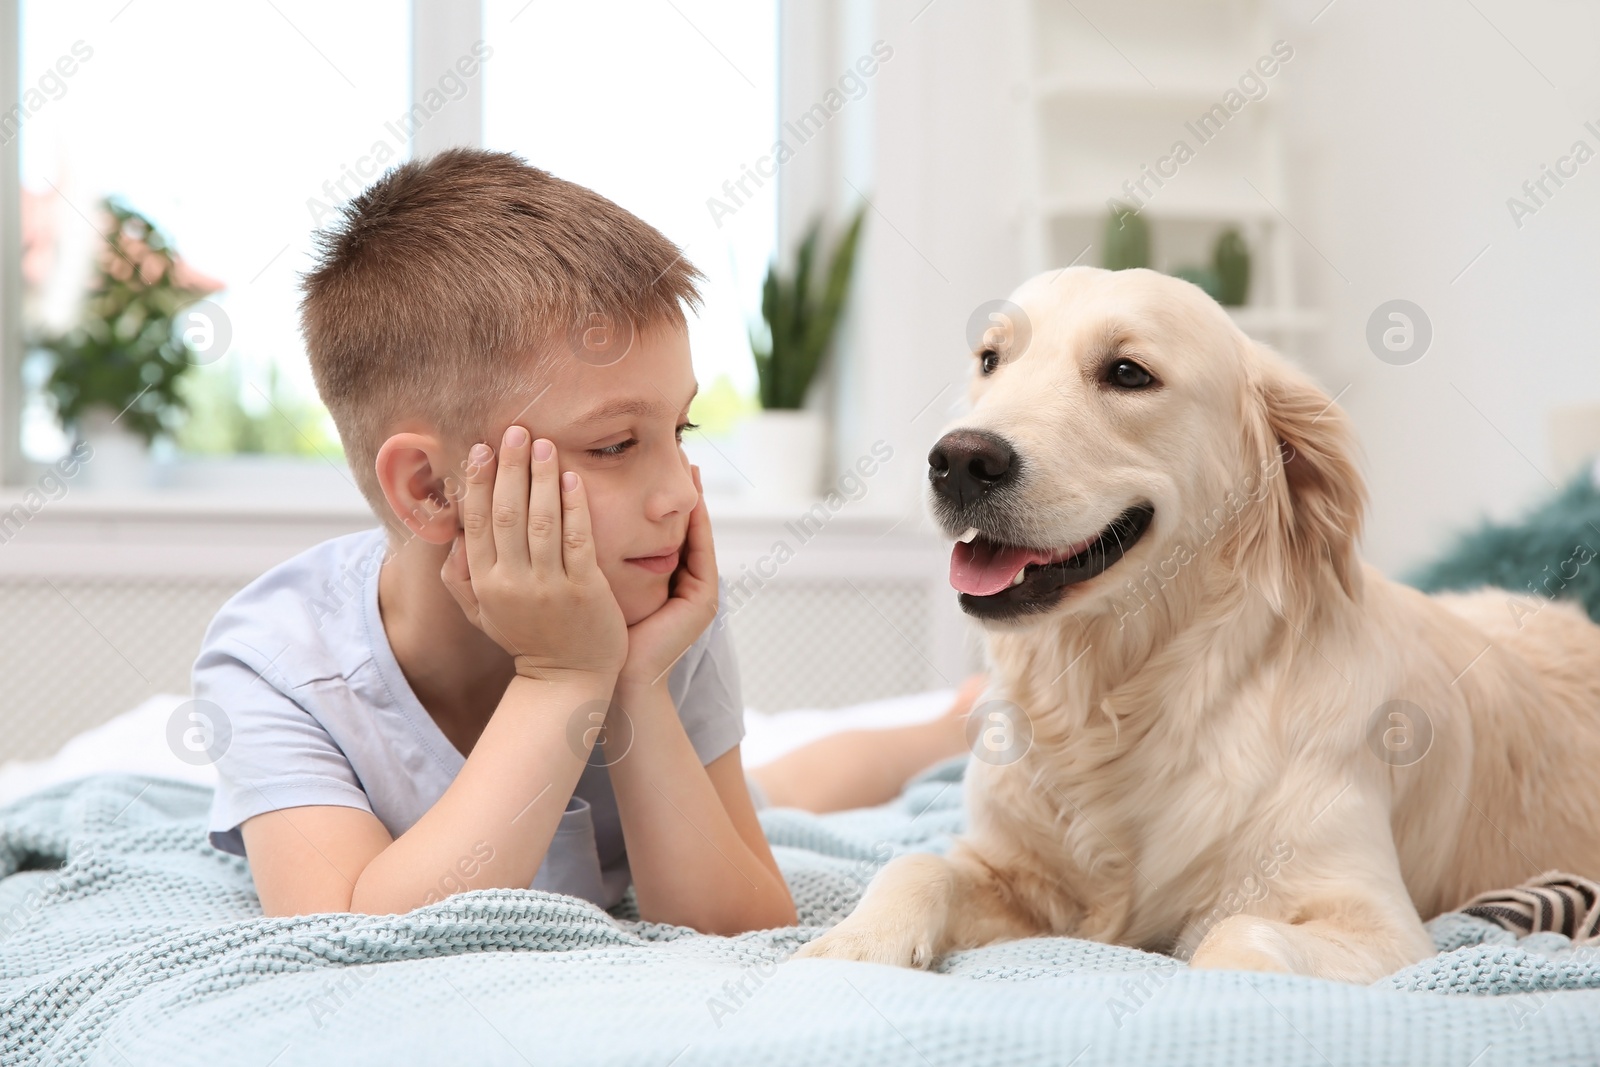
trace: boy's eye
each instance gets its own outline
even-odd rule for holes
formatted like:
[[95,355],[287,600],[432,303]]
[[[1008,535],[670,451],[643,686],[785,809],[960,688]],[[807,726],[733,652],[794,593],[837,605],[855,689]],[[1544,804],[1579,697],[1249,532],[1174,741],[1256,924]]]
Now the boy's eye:
[[[636,438],[630,438],[615,444],[596,449],[587,450],[590,455],[600,458],[614,458],[622,455],[629,449],[638,443]],[[687,422],[676,427],[675,436],[676,440],[681,444],[684,431],[699,428],[698,424]]]
[[625,451],[636,443],[636,439],[630,438],[621,442],[600,448],[587,450],[590,455],[597,457],[613,457],[622,455]]

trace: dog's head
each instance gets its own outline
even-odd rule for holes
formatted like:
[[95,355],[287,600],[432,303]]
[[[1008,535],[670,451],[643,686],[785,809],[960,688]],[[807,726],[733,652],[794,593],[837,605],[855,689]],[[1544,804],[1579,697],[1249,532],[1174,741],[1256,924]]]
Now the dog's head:
[[1346,416],[1325,393],[1271,350],[1254,343],[1198,286],[1154,271],[1074,268],[1040,274],[1010,297],[1021,315],[997,318],[975,352],[969,413],[950,425],[929,454],[929,510],[952,538],[951,582],[966,613],[1005,629],[1054,613],[1134,615],[1178,582],[1192,590],[1220,580],[1251,583],[1280,612],[1321,588],[1324,577],[1351,599],[1359,598],[1361,575],[1356,550],[1365,497]]

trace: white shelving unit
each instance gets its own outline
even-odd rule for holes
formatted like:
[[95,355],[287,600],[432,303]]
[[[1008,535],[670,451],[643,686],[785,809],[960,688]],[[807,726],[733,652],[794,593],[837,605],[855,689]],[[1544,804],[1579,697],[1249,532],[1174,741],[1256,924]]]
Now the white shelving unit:
[[[1255,0],[1026,0],[1030,34],[1029,165],[1035,192],[1028,207],[1026,256],[1033,271],[1074,263],[1100,264],[1109,201],[1116,199],[1137,209],[1151,232],[1151,267],[1166,271],[1210,264],[1212,243],[1227,226],[1238,227],[1251,253],[1251,283],[1246,305],[1228,309],[1245,332],[1293,356],[1324,323],[1319,311],[1301,303],[1295,284],[1293,210],[1285,192],[1282,125],[1283,71],[1295,62],[1274,57],[1270,4]],[[1197,124],[1216,105],[1222,105],[1226,121]],[[1273,58],[1274,74],[1263,77],[1254,65],[1264,56]],[[1230,88],[1246,102],[1234,112],[1225,107]],[[1193,154],[1180,164],[1172,151],[1181,140]],[[1239,90],[1245,72],[1254,71],[1260,86]]]

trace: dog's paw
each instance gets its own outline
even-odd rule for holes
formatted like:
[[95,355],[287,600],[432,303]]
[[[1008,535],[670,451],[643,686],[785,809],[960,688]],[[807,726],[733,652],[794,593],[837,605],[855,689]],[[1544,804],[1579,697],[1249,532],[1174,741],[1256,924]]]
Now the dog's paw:
[[1188,963],[1192,968],[1205,969],[1251,971],[1269,973],[1293,973],[1277,955],[1243,946],[1230,945],[1198,950]]
[[877,963],[903,967],[925,969],[931,966],[935,957],[930,938],[921,936],[907,925],[897,929],[877,930],[862,926],[851,927],[847,921],[804,945],[794,953],[791,959],[833,959]]
[[1275,973],[1294,973],[1297,969],[1294,948],[1271,920],[1245,915],[1233,915],[1218,923],[1202,941],[1189,961],[1189,967],[1200,969],[1239,970]]

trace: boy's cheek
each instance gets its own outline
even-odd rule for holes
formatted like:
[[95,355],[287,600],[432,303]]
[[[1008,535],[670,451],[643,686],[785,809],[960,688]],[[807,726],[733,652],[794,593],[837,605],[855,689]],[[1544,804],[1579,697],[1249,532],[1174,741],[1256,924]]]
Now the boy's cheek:
[[618,590],[626,573],[627,564],[620,560],[609,561],[602,558],[599,562],[599,567],[603,575],[614,591]]
[[631,627],[648,618],[665,606],[670,597],[666,589],[664,585],[657,591],[644,591],[636,590],[620,591],[616,594],[619,606],[626,625]]

